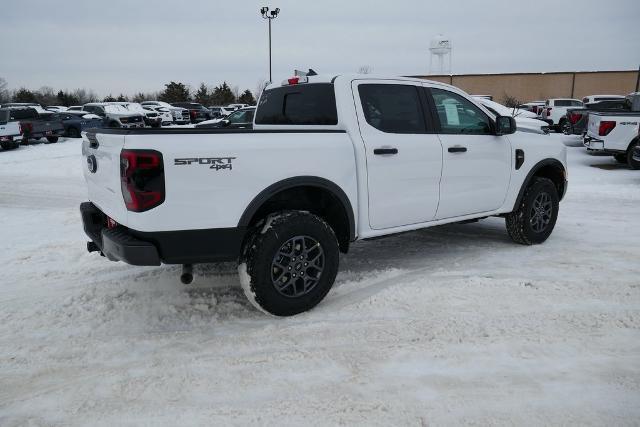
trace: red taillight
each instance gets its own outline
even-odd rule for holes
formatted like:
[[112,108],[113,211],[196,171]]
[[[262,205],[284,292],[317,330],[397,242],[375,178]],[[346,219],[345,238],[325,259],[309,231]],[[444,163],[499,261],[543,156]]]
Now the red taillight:
[[549,106],[546,110],[546,116],[548,117],[552,116],[551,115],[552,108],[550,107]]
[[21,133],[31,133],[33,128],[33,124],[28,122],[23,124],[21,122],[20,125],[20,129]]
[[571,124],[575,124],[581,119],[583,115],[578,113],[570,113],[569,118]]
[[197,111],[193,110],[190,110],[190,115],[192,118],[196,118],[197,116]]
[[135,212],[143,212],[151,209],[163,203],[165,196],[164,174],[162,153],[154,150],[122,150],[120,157],[121,181],[121,187],[123,196],[127,210]]
[[288,79],[288,84],[291,85],[298,84],[299,82],[299,77],[293,77]]
[[617,122],[613,121],[601,121],[599,127],[599,136],[605,136],[609,134],[615,127]]

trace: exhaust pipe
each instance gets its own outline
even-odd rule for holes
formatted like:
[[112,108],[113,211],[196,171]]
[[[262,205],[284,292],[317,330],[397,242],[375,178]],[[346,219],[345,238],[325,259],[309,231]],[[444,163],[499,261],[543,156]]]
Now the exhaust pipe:
[[182,273],[180,277],[181,282],[186,285],[191,284],[193,280],[193,265],[191,264],[183,264],[182,269]]
[[88,241],[90,242],[87,242],[87,250],[89,253],[96,252],[100,251],[100,249],[96,243],[92,241]]

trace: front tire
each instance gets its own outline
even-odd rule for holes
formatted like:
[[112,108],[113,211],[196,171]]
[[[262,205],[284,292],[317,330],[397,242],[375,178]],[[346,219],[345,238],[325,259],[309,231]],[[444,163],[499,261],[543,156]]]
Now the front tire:
[[59,139],[59,137],[46,137],[47,143],[57,143]]
[[322,218],[307,212],[295,211],[286,211],[270,215],[251,232],[245,242],[240,261],[239,270],[241,283],[246,296],[258,309],[277,316],[291,316],[309,310],[317,305],[327,294],[333,285],[338,270],[339,258],[339,248],[337,239],[333,230]]
[[532,183],[528,186],[520,203],[516,210],[510,213],[506,217],[506,226],[509,236],[514,242],[526,245],[538,244],[544,242],[549,236],[553,230],[556,222],[559,208],[559,198],[557,190],[555,186],[551,180],[547,178],[536,177]]

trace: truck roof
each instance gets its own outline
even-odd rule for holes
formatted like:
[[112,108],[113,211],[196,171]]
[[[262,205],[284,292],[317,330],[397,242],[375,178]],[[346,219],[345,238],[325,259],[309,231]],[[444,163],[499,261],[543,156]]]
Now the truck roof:
[[[328,75],[320,75],[301,77],[297,77],[302,80],[306,79],[305,83],[332,83],[339,79],[348,81],[357,80],[389,80],[419,82],[423,83],[425,82],[440,86],[458,89],[451,85],[437,81],[429,80],[416,77],[396,76],[385,74],[370,74],[344,73],[346,74]],[[279,82],[277,81],[274,82],[265,87],[266,90],[288,85],[288,80],[296,77],[297,76],[292,76]]]

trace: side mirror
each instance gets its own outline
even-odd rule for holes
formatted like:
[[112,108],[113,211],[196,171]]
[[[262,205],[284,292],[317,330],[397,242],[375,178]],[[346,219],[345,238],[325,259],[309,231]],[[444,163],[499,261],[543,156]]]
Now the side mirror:
[[517,128],[515,118],[510,116],[498,116],[496,119],[496,135],[500,136],[503,135],[507,135],[515,133]]
[[230,121],[225,119],[221,121],[222,125],[223,126],[225,127],[229,125],[230,123]]

